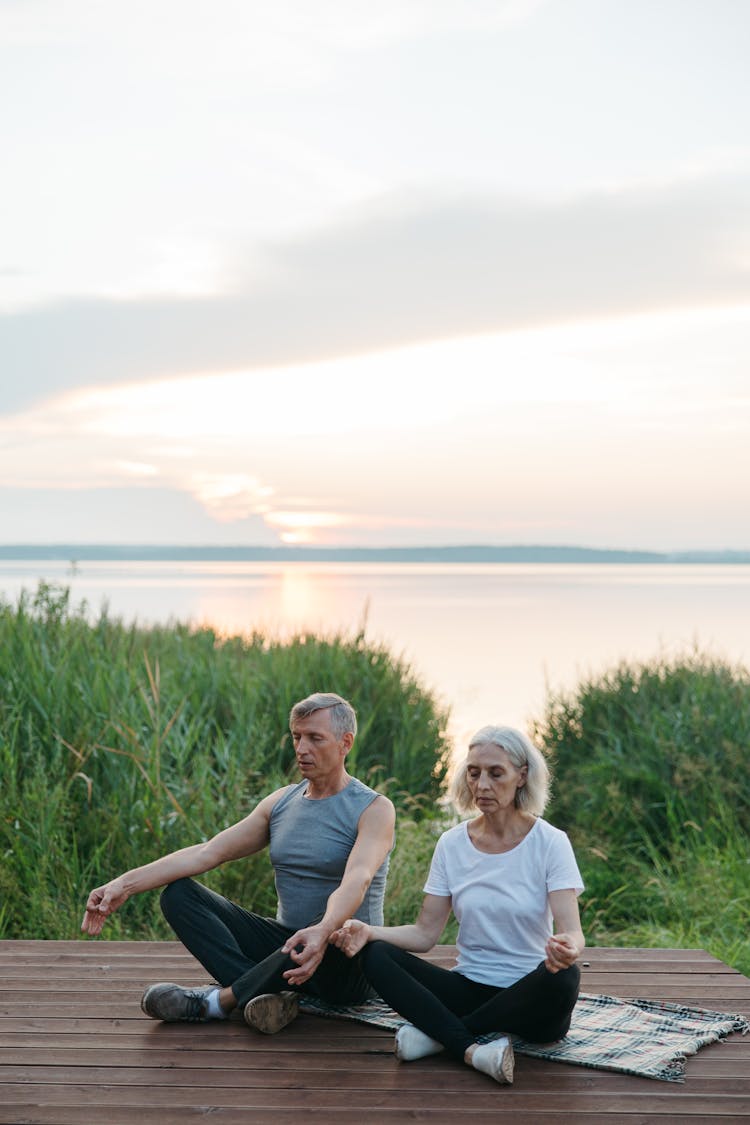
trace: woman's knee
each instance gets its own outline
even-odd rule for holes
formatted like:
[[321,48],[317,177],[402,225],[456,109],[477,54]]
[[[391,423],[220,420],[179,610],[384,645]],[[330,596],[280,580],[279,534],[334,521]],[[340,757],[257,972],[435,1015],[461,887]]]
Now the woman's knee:
[[381,966],[392,961],[392,952],[396,948],[384,941],[380,940],[376,940],[365,945],[360,954],[362,967],[364,972],[369,975],[372,971],[376,971]]
[[566,969],[560,971],[555,975],[557,978],[557,983],[560,993],[572,1006],[575,1002],[579,994],[581,975],[580,969],[577,964],[573,964]]
[[546,1021],[542,1015],[542,1027],[538,1029],[533,1041],[540,1042],[551,1042],[563,1038],[569,1030],[573,1011],[578,997],[580,984],[580,970],[576,964],[553,975],[553,994],[550,998],[551,1002]]

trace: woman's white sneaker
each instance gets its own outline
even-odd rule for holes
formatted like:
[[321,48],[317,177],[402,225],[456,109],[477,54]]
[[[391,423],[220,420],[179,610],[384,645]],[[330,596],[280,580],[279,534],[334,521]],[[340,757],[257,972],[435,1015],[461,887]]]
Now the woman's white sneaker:
[[395,1039],[395,1054],[399,1061],[407,1062],[442,1052],[444,1048],[443,1044],[427,1035],[410,1023],[406,1023],[398,1029]]
[[491,1077],[500,1084],[513,1084],[514,1056],[512,1044],[507,1037],[502,1037],[476,1047],[471,1058],[471,1065],[479,1071]]

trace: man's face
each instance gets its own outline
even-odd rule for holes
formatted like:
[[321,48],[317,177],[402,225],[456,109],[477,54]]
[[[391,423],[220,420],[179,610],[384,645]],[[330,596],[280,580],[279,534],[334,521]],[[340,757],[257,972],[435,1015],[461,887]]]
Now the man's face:
[[347,733],[339,738],[332,732],[330,709],[322,708],[303,718],[295,720],[290,728],[298,766],[303,777],[313,779],[333,773],[341,769],[346,756],[353,743],[353,734]]

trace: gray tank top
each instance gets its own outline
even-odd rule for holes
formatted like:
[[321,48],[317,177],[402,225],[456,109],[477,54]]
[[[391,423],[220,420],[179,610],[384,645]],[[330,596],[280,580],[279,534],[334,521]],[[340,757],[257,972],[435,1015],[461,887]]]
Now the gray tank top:
[[[330,797],[317,800],[306,799],[307,779],[296,785],[275,804],[270,817],[270,858],[274,871],[278,900],[277,921],[295,930],[313,924],[323,916],[329,896],[339,885],[351,850],[356,840],[359,818],[379,794],[353,777],[344,789]],[[355,917],[370,924],[383,925],[383,903],[389,860],[387,856],[373,878]]]

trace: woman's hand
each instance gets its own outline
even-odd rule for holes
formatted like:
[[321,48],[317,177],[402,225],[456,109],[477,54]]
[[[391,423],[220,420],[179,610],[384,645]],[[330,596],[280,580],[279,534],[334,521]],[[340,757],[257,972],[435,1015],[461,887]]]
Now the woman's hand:
[[371,927],[362,921],[354,919],[348,919],[341,927],[330,935],[329,942],[338,948],[348,957],[354,957],[371,939]]
[[91,936],[97,936],[101,931],[107,918],[130,898],[121,876],[100,887],[92,890],[88,898],[82,923],[81,930]]
[[545,947],[545,966],[550,972],[554,973],[567,968],[574,964],[578,957],[580,952],[578,944],[570,934],[560,933],[549,937]]

